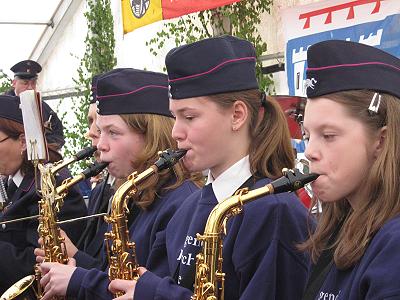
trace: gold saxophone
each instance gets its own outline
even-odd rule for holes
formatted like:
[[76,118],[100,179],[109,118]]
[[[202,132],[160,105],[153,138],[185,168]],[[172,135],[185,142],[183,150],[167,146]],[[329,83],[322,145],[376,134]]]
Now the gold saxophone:
[[[57,262],[63,264],[68,263],[68,257],[63,237],[61,236],[60,229],[57,223],[58,222],[57,215],[62,205],[69,188],[80,181],[89,177],[96,175],[104,169],[107,165],[106,163],[97,163],[91,166],[80,174],[74,177],[66,179],[58,188],[56,184],[55,176],[58,171],[75,161],[89,157],[93,154],[93,148],[87,148],[78,153],[72,158],[52,164],[38,164],[37,166],[40,172],[40,187],[41,199],[38,203],[39,216],[38,235],[43,241],[42,248],[45,252],[44,261],[49,262]],[[38,263],[34,267],[34,275],[29,275],[23,278],[10,287],[0,298],[2,300],[10,300],[15,298],[32,285],[37,300],[43,298],[43,292],[40,283],[41,274]]]
[[316,179],[319,175],[315,174],[306,175],[295,169],[295,171],[283,169],[284,176],[260,188],[251,191],[247,188],[240,189],[231,197],[216,205],[211,212],[208,218],[203,235],[197,234],[197,239],[203,242],[202,250],[196,257],[196,271],[194,289],[194,293],[190,300],[224,300],[224,288],[225,274],[222,270],[223,260],[222,254],[223,244],[223,237],[226,233],[226,224],[229,218],[241,213],[244,204],[253,201],[262,196],[270,194],[274,194],[293,191]]
[[[186,150],[173,150],[169,149],[158,154],[161,157],[149,168],[139,174],[135,172],[130,175],[125,183],[122,184],[115,193],[112,200],[110,215],[105,217],[106,222],[111,225],[111,230],[105,234],[105,243],[107,252],[107,256],[109,264],[109,277],[110,281],[116,279],[135,280],[139,278],[138,264],[136,258],[135,247],[135,243],[129,240],[129,233],[127,217],[128,212],[127,204],[130,198],[137,193],[137,186],[145,180],[163,170],[170,168],[181,158],[186,154]],[[123,295],[123,292],[115,293],[116,297]]]

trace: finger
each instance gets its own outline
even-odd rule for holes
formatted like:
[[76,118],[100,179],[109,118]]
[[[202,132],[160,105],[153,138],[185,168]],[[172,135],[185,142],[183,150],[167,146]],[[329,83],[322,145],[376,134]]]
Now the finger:
[[76,260],[73,258],[69,258],[67,265],[74,266],[75,268],[76,264]]
[[42,263],[41,263],[39,267],[42,274],[47,274],[50,270],[52,267],[56,265],[56,263],[44,262]]
[[36,262],[38,263],[42,263],[44,261],[44,257],[42,256],[36,256]]
[[54,296],[52,292],[46,291],[46,288],[45,291],[44,296],[40,299],[43,300],[48,300],[53,299]]
[[41,238],[38,239],[38,244],[42,246],[43,244],[43,239]]
[[60,230],[60,233],[63,238],[67,237],[68,238],[67,234],[65,233],[66,232],[61,229]]
[[110,292],[115,294],[115,293],[120,290],[117,289],[118,285],[118,281],[120,280],[112,280],[109,285],[108,288]]
[[147,270],[145,267],[139,267],[139,275],[142,276]]
[[42,273],[42,276],[40,280],[40,285],[45,288],[47,285],[50,279],[50,276],[48,274],[44,275]]
[[44,256],[45,252],[43,249],[39,248],[35,248],[34,251],[34,253],[35,255]]

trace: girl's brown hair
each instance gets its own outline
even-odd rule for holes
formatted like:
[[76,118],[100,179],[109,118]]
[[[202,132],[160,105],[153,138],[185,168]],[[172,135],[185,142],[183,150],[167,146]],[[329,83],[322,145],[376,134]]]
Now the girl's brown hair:
[[[387,221],[400,213],[400,144],[398,140],[400,133],[400,99],[387,94],[381,94],[382,99],[377,114],[369,113],[368,108],[374,93],[373,91],[359,90],[334,93],[323,97],[343,105],[351,116],[363,123],[368,134],[373,137],[383,126],[387,126],[386,138],[384,139],[381,153],[373,163],[363,182],[368,196],[354,211],[346,199],[330,203],[322,203],[322,212],[317,216],[318,223],[315,231],[305,243],[300,246],[301,249],[310,251],[313,262],[316,262],[323,250],[330,248],[334,249],[334,261],[339,269],[345,269],[354,265],[360,260],[374,235]],[[333,245],[328,245],[328,241],[333,233],[343,222],[343,224]],[[317,199],[313,199],[313,204],[316,205]]]
[[[0,118],[0,131],[1,131],[12,139],[17,140],[20,136],[20,135],[24,134],[24,125],[15,121],[4,118]],[[23,155],[23,160],[20,169],[23,175],[29,174],[33,174],[34,170],[34,167],[31,161],[29,161],[27,156],[27,152],[26,150],[21,153],[22,157]],[[57,151],[58,146],[54,144],[48,144],[49,156],[49,161],[54,162],[60,160],[62,157]]]
[[[291,143],[288,125],[284,113],[274,98],[270,97],[266,97],[263,106],[261,102],[262,94],[259,90],[247,90],[243,91],[226,93],[208,96],[206,97],[222,108],[228,108],[233,105],[235,101],[240,100],[244,102],[248,108],[249,112],[249,134],[252,141],[250,144],[249,155],[251,173],[257,177],[268,177],[274,180],[282,175],[282,168],[293,168],[295,156]],[[259,114],[261,107],[264,107],[264,113],[260,121]]]
[[[139,173],[145,170],[154,164],[159,159],[158,152],[170,148],[177,149],[177,144],[171,134],[174,123],[174,119],[165,116],[150,114],[129,114],[125,115],[119,115],[130,128],[138,133],[143,134],[145,141],[145,147],[137,157],[136,161],[131,163],[135,170]],[[134,199],[139,206],[144,209],[150,206],[156,198],[157,194],[180,186],[185,180],[190,179],[198,186],[203,185],[204,181],[202,174],[198,173],[191,174],[184,166],[180,160],[171,170],[166,170],[161,172],[156,176],[154,176],[140,185],[140,191]]]

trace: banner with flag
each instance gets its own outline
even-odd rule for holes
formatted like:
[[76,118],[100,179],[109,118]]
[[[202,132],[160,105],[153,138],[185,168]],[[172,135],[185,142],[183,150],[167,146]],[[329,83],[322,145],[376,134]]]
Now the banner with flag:
[[399,0],[327,0],[302,6],[290,7],[282,12],[282,18],[285,25],[284,30],[286,45],[286,69],[288,81],[289,95],[304,96],[305,92],[303,82],[305,77],[307,48],[311,45],[324,40],[334,39],[355,41],[377,47],[394,55],[400,58],[400,9]]
[[239,0],[122,0],[122,9],[123,25],[124,33],[127,33],[141,27],[157,21],[175,18],[177,17],[195,12],[211,9],[241,1]]

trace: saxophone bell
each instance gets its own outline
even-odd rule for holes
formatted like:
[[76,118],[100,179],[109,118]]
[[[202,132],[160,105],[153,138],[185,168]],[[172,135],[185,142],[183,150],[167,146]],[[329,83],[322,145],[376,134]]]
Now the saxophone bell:
[[0,300],[9,300],[14,299],[21,294],[31,286],[35,281],[35,275],[28,275],[15,283],[9,288],[1,295]]

